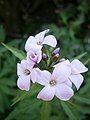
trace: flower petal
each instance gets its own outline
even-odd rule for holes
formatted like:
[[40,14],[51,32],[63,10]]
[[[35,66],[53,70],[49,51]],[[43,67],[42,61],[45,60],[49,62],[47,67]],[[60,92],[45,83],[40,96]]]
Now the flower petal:
[[66,79],[68,80],[64,83],[66,84],[70,87],[72,87],[72,81],[71,83],[70,79]]
[[72,70],[72,74],[74,74],[83,73],[88,71],[88,68],[85,67],[84,64],[77,59],[76,59],[72,61],[71,64]]
[[49,29],[48,29],[46,30],[45,30],[37,34],[35,37],[38,41],[43,42],[45,34],[49,32]]
[[23,72],[22,67],[20,63],[17,63],[17,74],[18,76],[23,75]]
[[35,63],[31,61],[23,60],[22,59],[21,63],[17,63],[17,74],[18,76],[22,76],[22,75],[26,76],[24,72],[27,68],[31,73],[31,71]]
[[70,75],[69,77],[73,84],[76,86],[77,90],[79,89],[83,81],[83,76],[80,74],[76,74],[78,75]]
[[56,86],[56,90],[55,95],[61,100],[66,101],[70,99],[74,94],[73,90],[68,86],[65,84],[61,84]]
[[34,61],[32,62],[37,62],[37,55],[35,55],[34,51],[30,50],[31,51],[27,52],[27,60]]
[[41,61],[42,57],[42,51],[40,50],[34,49],[36,50],[31,50],[28,52],[27,53],[27,60],[32,61],[32,64],[34,61],[34,65],[36,63],[39,63]]
[[35,67],[33,70],[32,68],[32,71],[30,75],[32,81],[34,84],[37,80],[37,72]]
[[32,81],[35,82],[36,82],[42,85],[46,85],[49,84],[49,83],[51,79],[51,73],[45,70],[41,71],[39,68],[35,68],[32,70],[31,77]]
[[55,90],[54,87],[50,87],[50,85],[48,85],[44,87],[39,93],[37,97],[39,99],[41,99],[45,101],[49,101],[52,100],[55,94]]
[[37,58],[37,63],[39,63],[41,61],[42,57],[42,52],[43,51],[39,50],[37,52],[38,60]]
[[53,47],[56,47],[57,43],[57,42],[56,38],[52,35],[49,35],[45,37],[43,43],[44,44],[46,44]]
[[35,63],[33,61],[23,60],[22,59],[21,64],[23,70],[27,69],[31,71]]
[[25,76],[21,76],[18,78],[17,85],[21,90],[24,90],[29,91],[30,87],[30,76],[26,77]]
[[53,66],[53,67],[57,67],[63,64],[66,65],[70,66],[70,61],[69,60],[65,60],[63,57],[60,62]]
[[37,45],[37,41],[38,42],[36,38],[32,36],[30,36],[27,40],[25,45],[25,49],[27,52],[32,49],[41,49],[43,47],[41,45]]
[[63,83],[63,82],[67,81],[68,78],[71,73],[71,68],[69,66],[62,64],[58,65],[60,66],[54,68],[54,70],[52,74],[52,79],[54,79],[58,81],[59,83]]
[[25,50],[28,51],[30,50],[32,44],[36,44],[37,41],[34,36],[30,36],[27,40],[25,46]]

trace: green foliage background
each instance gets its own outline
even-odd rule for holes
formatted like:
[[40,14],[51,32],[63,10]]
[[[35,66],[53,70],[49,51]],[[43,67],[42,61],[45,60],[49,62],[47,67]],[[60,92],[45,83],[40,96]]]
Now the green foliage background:
[[[40,86],[36,85],[32,86],[29,92],[20,91],[16,85],[17,78],[16,73],[16,65],[19,61],[25,57],[23,53],[18,50],[24,50],[24,45],[26,40],[29,35],[33,35],[47,28],[51,29],[51,34],[54,34],[58,41],[58,45],[61,49],[60,54],[61,57],[72,59],[76,57],[79,59],[89,68],[90,64],[90,19],[89,15],[90,11],[90,1],[88,0],[51,0],[34,0],[36,1],[28,0],[23,1],[17,0],[10,0],[8,1],[4,0],[0,0],[0,56],[0,120],[88,120],[90,116],[90,72],[88,72],[84,75],[85,79],[83,84],[80,89],[70,101],[66,102],[61,101],[56,98],[50,102],[44,102],[36,99],[37,94],[40,90]],[[2,42],[6,44],[1,45]]]

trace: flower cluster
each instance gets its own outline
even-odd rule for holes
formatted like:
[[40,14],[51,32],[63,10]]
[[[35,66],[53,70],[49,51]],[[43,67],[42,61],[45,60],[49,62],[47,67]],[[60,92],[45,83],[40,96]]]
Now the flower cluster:
[[[27,56],[26,59],[21,61],[21,63],[18,63],[17,66],[17,74],[18,76],[17,85],[21,90],[25,90],[29,92],[31,80],[33,84],[34,83],[36,82],[39,84],[43,85],[44,87],[39,93],[37,96],[38,99],[43,99],[41,100],[49,101],[53,99],[54,97],[55,96],[61,100],[67,101],[68,100],[74,95],[73,85],[75,85],[76,89],[78,90],[80,87],[82,83],[84,78],[82,78],[84,77],[80,74],[85,72],[89,70],[83,65],[84,64],[77,59],[76,59],[71,62],[67,59],[66,61],[63,57],[63,59],[53,59],[56,58],[54,57],[59,58],[59,54],[60,48],[58,48],[54,49],[54,47],[56,47],[57,43],[57,42],[56,38],[52,35],[47,35],[45,34],[49,32],[49,30],[44,30],[46,31],[41,32],[35,36],[30,36],[27,40],[25,46],[25,51],[27,52]],[[44,49],[44,45],[48,45],[49,46],[53,49],[51,53],[51,64],[47,66],[47,62],[50,56],[49,56],[43,51],[46,51],[42,49]],[[35,67],[38,65],[39,66],[40,64],[43,60],[46,61],[46,65],[48,69],[49,70],[41,70],[41,68],[39,67]],[[46,69],[45,67],[44,69]]]

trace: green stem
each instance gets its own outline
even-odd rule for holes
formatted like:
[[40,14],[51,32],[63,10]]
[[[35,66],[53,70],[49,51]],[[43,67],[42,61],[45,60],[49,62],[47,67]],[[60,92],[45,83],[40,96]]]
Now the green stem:
[[49,116],[50,110],[49,102],[44,102],[41,109],[41,120],[49,120]]

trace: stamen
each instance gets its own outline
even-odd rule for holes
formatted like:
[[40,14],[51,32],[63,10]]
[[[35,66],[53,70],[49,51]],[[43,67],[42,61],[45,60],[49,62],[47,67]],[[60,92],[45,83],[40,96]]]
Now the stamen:
[[56,85],[56,81],[55,80],[51,80],[50,83],[51,87],[52,86]]
[[26,69],[25,68],[24,73],[25,75],[29,75],[30,74],[30,70]]
[[37,45],[41,45],[41,42],[39,41],[38,40]]

